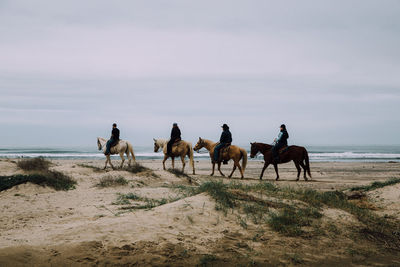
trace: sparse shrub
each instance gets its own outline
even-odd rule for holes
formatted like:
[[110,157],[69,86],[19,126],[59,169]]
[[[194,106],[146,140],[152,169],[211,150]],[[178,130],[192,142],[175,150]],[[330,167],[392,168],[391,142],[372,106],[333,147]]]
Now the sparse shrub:
[[299,236],[305,232],[300,227],[311,225],[313,219],[318,219],[322,217],[322,214],[315,209],[311,208],[299,208],[288,206],[284,208],[278,213],[271,213],[268,222],[272,229],[286,235],[291,236]]
[[204,267],[208,266],[212,266],[212,263],[216,261],[217,259],[217,257],[213,255],[207,254],[203,256],[200,259],[199,267],[200,266]]
[[47,160],[42,157],[35,157],[37,158],[23,159],[22,159],[17,162],[17,166],[22,169],[26,171],[47,171],[49,167],[51,164],[51,162]]
[[120,186],[127,185],[128,183],[128,182],[124,177],[120,176],[116,177],[110,176],[104,176],[106,177],[102,177],[99,182],[96,186],[99,187],[103,188],[108,187]]
[[349,190],[353,191],[370,191],[387,186],[393,185],[399,183],[400,183],[400,178],[392,178],[388,180],[383,182],[376,181],[372,183],[369,185],[354,187]]
[[26,175],[0,176],[0,191],[6,190],[20,184],[23,184],[29,182],[43,186],[48,186],[53,188],[56,190],[66,190],[75,189],[76,181],[71,178],[72,177],[67,176],[62,173],[55,171],[46,171],[48,172]]

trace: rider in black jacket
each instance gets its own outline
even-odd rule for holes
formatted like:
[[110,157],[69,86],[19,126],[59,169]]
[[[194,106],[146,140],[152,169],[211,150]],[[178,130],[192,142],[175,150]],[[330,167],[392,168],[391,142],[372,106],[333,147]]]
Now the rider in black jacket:
[[172,145],[176,142],[181,140],[181,132],[177,124],[178,123],[174,123],[171,132],[171,136],[169,142],[167,144],[167,154],[171,156],[172,156]]
[[287,140],[289,137],[289,135],[286,129],[285,123],[280,126],[280,132],[278,136],[279,137],[275,139],[276,144],[272,147],[272,151],[274,159],[277,162],[279,162],[279,157],[278,153],[281,148],[288,146],[288,144]]
[[119,140],[120,136],[120,132],[118,128],[116,123],[113,123],[112,134],[111,132],[111,137],[107,142],[105,155],[109,155],[111,147],[117,144]]
[[219,143],[214,149],[214,162],[218,162],[219,160],[219,155],[220,149],[221,149],[231,144],[232,142],[232,136],[230,130],[229,132],[229,127],[227,124],[223,124],[222,129],[223,127],[223,131],[221,135]]

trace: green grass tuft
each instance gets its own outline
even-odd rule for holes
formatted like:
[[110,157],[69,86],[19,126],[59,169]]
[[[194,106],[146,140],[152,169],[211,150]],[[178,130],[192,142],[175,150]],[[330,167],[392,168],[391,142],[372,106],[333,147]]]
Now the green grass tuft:
[[11,188],[16,185],[23,184],[29,182],[43,186],[48,186],[53,188],[56,190],[66,190],[75,189],[76,181],[69,177],[59,172],[55,171],[46,171],[48,172],[27,175],[23,175],[17,174],[19,175],[5,176],[0,176],[0,191],[6,190]]
[[272,229],[283,234],[290,236],[298,236],[303,234],[304,232],[302,229],[303,226],[310,226],[314,219],[318,219],[322,217],[322,215],[319,211],[314,208],[299,208],[288,206],[282,209],[279,213],[271,213],[268,222]]
[[127,185],[128,183],[128,182],[124,177],[120,176],[116,177],[110,176],[104,176],[106,177],[102,177],[99,182],[96,186],[99,187],[103,188],[107,187],[111,187]]
[[354,187],[349,190],[353,191],[370,191],[387,186],[393,185],[399,183],[400,183],[400,178],[393,178],[386,181],[382,182],[377,181],[372,183],[369,185]]

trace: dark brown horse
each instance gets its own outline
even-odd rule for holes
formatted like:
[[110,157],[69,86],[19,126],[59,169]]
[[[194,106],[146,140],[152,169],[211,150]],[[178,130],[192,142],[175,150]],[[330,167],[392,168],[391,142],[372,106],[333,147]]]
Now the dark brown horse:
[[306,172],[309,176],[311,178],[309,159],[307,150],[303,147],[299,146],[291,146],[284,148],[284,152],[279,155],[280,159],[278,163],[273,159],[272,150],[272,146],[267,144],[262,143],[258,143],[254,142],[256,143],[251,143],[251,152],[250,157],[253,158],[257,155],[258,151],[264,155],[264,161],[265,161],[260,177],[262,179],[265,169],[272,163],[274,167],[277,177],[276,178],[277,181],[279,179],[278,168],[278,164],[290,162],[292,159],[298,171],[297,180],[298,182],[301,172],[300,165],[304,170],[304,178],[307,182],[307,177]]

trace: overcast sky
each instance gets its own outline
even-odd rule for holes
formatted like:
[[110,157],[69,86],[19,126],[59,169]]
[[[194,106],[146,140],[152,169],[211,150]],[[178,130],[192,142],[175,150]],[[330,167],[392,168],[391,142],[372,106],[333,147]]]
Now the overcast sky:
[[268,1],[264,0],[222,1],[175,1],[171,0],[159,1],[36,1],[0,0],[0,146],[94,146],[97,136],[109,137],[112,122],[118,122],[122,139],[128,139],[135,145],[152,145],[152,137],[168,137],[172,122],[179,122],[184,138],[195,143],[199,137],[218,140],[223,122],[230,125],[235,144],[246,144],[251,141],[271,142],[278,132],[280,123],[286,123],[290,136],[289,143],[302,145],[373,144],[400,144],[400,1]]

